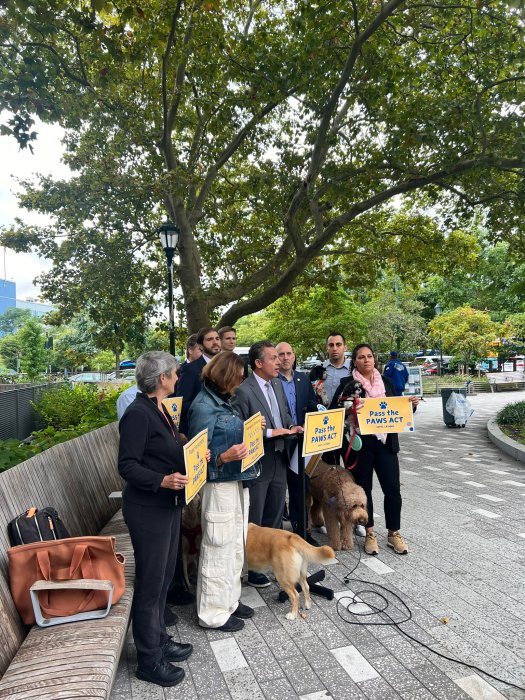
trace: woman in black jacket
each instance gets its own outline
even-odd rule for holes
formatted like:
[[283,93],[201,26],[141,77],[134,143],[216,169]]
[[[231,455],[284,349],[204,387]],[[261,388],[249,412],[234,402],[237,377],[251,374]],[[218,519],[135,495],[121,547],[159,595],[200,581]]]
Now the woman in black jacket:
[[[361,435],[362,445],[361,450],[352,454],[357,456],[357,464],[351,471],[357,484],[363,488],[367,497],[368,521],[364,549],[367,554],[377,555],[379,551],[374,525],[372,490],[373,473],[375,472],[384,495],[384,504],[385,520],[388,531],[387,545],[399,554],[407,554],[408,549],[399,531],[402,501],[400,489],[400,474],[398,457],[399,443],[397,433],[369,435]],[[353,349],[350,371],[351,376],[363,385],[362,398],[396,396],[396,390],[390,379],[380,374],[376,367],[375,357],[372,348],[367,344],[360,344]],[[337,408],[340,395],[349,378],[342,379],[329,408]],[[414,411],[419,403],[418,397],[410,397]],[[343,444],[343,455],[347,451]]]
[[192,652],[192,644],[178,644],[168,636],[164,622],[167,589],[173,577],[177,555],[182,507],[184,503],[183,490],[188,479],[185,474],[184,455],[179,433],[167,411],[163,407],[162,400],[173,393],[177,378],[175,358],[167,352],[154,351],[143,354],[137,361],[136,378],[140,393],[128,407],[120,421],[119,471],[126,483],[123,493],[123,515],[130,532],[135,557],[136,573],[133,606],[133,632],[138,658],[137,678],[164,686],[174,686],[184,678],[184,669],[172,666],[170,662],[184,661]]

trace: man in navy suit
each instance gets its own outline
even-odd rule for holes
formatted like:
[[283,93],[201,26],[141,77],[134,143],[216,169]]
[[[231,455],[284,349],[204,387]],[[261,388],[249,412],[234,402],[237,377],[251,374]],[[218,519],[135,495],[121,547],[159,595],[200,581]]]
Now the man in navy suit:
[[[279,377],[282,382],[288,403],[293,424],[304,426],[305,412],[317,411],[317,401],[309,377],[305,373],[294,370],[296,356],[290,344],[286,342],[280,342],[276,347],[280,363]],[[289,499],[289,509],[290,519],[294,532],[302,536],[302,532],[299,533],[300,513],[302,498],[302,487],[299,476],[293,469],[293,462],[287,470],[287,480]],[[297,458],[300,459],[302,448],[300,437],[297,451]],[[312,544],[317,544],[308,532],[305,539]],[[309,478],[305,475],[305,491],[308,495]],[[296,447],[292,443],[291,450]]]
[[213,357],[221,351],[221,345],[219,336],[215,328],[201,328],[197,334],[197,345],[202,349],[202,353],[201,357],[182,366],[179,375],[179,379],[176,386],[176,391],[175,396],[183,398],[179,430],[186,436],[188,432],[188,416],[190,407],[192,402],[200,391],[202,386],[200,376],[203,368]]

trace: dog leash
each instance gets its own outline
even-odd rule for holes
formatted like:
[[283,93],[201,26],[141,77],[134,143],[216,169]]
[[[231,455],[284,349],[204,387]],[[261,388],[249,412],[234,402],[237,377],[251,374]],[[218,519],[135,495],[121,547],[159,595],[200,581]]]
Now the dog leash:
[[348,459],[357,433],[357,410],[355,406],[355,400],[352,404],[353,415],[354,423],[354,427],[352,435],[350,437],[349,443],[344,459],[344,465],[347,470],[351,471],[357,464],[358,460],[358,455],[354,462],[351,466],[347,466]]

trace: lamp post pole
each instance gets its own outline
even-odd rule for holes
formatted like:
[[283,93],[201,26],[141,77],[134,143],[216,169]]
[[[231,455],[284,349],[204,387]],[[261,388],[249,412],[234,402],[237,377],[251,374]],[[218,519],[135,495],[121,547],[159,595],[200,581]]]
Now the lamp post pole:
[[[441,334],[438,339],[439,345],[440,360],[439,369],[439,376],[442,376],[443,354],[442,356],[442,341]],[[436,317],[440,315],[442,312],[442,308],[439,304],[436,304],[434,308],[434,312]]]
[[156,230],[166,255],[167,268],[168,274],[168,296],[169,318],[169,351],[171,355],[175,355],[175,334],[174,317],[173,294],[173,258],[176,252],[180,235],[180,230],[173,222],[168,219]]

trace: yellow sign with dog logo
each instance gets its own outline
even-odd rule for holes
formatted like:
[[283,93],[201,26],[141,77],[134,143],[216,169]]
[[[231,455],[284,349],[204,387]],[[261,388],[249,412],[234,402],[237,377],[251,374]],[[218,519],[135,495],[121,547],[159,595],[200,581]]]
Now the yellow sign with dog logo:
[[357,411],[358,422],[361,434],[370,434],[393,433],[414,432],[414,424],[413,419],[412,404],[409,397],[397,397],[367,398],[362,400],[362,406]]
[[330,410],[306,413],[305,415],[304,438],[302,455],[307,456],[333,450],[340,449],[342,445],[344,424],[345,408],[339,408]]
[[162,402],[175,424],[177,428],[179,428],[180,420],[182,405],[183,397],[174,397],[172,398],[164,399]]
[[256,462],[264,455],[263,435],[262,424],[262,417],[259,411],[244,422],[243,441],[248,450],[248,456],[242,461],[241,472],[245,471]]
[[188,478],[188,482],[185,487],[185,494],[186,504],[191,501],[207,481],[207,464],[206,455],[208,448],[208,430],[204,429],[185,445],[183,446],[186,471]]

